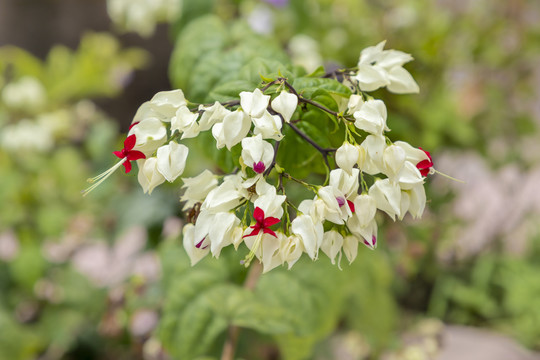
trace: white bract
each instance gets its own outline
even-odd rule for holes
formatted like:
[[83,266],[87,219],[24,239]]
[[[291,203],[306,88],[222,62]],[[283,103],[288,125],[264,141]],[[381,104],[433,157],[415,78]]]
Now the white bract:
[[192,207],[197,203],[202,203],[207,196],[210,191],[217,187],[218,181],[216,176],[210,170],[205,170],[196,177],[186,178],[182,178],[183,184],[182,188],[186,188],[185,193],[181,196],[180,201],[186,201],[186,202],[182,210],[186,210]]
[[147,156],[152,154],[158,148],[165,143],[167,136],[167,131],[165,125],[159,119],[150,117],[143,120],[133,125],[127,135],[136,134],[136,143],[134,149],[143,152]]
[[358,111],[354,112],[353,116],[356,119],[355,124],[356,127],[369,133],[375,135],[381,135],[385,132],[391,130],[386,126],[387,112],[385,104],[380,100],[369,100],[364,102]]
[[256,118],[261,117],[266,110],[269,104],[270,99],[270,95],[264,95],[261,90],[257,88],[252,92],[242,92],[239,94],[240,98],[240,105],[243,111],[250,116]]
[[157,151],[157,170],[163,175],[167,181],[172,182],[183,173],[185,167],[189,149],[184,145],[172,141],[168,144],[160,147]]
[[139,169],[138,175],[138,179],[139,183],[143,189],[144,193],[151,194],[154,188],[161,184],[165,181],[165,177],[159,172],[158,167],[158,161],[156,157],[152,157],[136,161]]
[[242,140],[242,158],[245,164],[253,169],[258,174],[262,173],[271,165],[274,155],[274,150],[272,145],[266,141],[263,140],[261,135],[259,134],[253,137],[247,137]]
[[271,106],[274,111],[282,115],[285,122],[288,123],[290,122],[291,118],[295,111],[298,104],[298,98],[297,96],[286,91],[282,91],[279,96],[278,96],[271,102]]
[[272,115],[266,110],[261,117],[256,118],[252,118],[254,126],[254,134],[261,134],[263,139],[271,139],[279,141],[283,138],[281,131],[282,125],[282,121],[278,115]]
[[226,146],[229,151],[234,145],[235,145],[242,141],[242,139],[246,137],[251,127],[251,122],[249,117],[241,110],[237,110],[226,115],[221,123],[216,123],[212,128],[212,134],[216,140],[218,149]]
[[340,168],[344,170],[350,175],[354,166],[358,163],[359,155],[359,151],[357,147],[353,145],[348,142],[344,142],[337,150],[335,155],[336,163]]
[[199,125],[196,121],[198,117],[198,114],[191,113],[191,111],[185,106],[181,106],[176,112],[175,116],[171,120],[171,131],[174,135],[175,130],[182,134],[181,139],[197,137],[200,131]]
[[324,231],[322,223],[316,221],[310,216],[302,214],[295,218],[291,223],[291,231],[300,238],[302,244],[306,252],[311,259],[316,259],[320,247],[322,243]]
[[362,50],[358,64],[358,71],[354,77],[358,82],[360,89],[364,91],[373,91],[381,87],[386,86],[389,91],[400,94],[411,93],[419,93],[419,87],[408,71],[403,68],[404,64],[412,60],[412,56],[403,52],[394,50],[384,50],[385,40],[376,45]]

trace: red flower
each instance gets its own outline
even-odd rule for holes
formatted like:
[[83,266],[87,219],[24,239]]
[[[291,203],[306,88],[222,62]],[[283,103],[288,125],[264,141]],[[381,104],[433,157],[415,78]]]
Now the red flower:
[[425,153],[428,157],[428,159],[420,161],[416,166],[420,171],[421,175],[425,177],[429,174],[430,170],[433,166],[432,157],[431,159],[430,153],[426,151],[421,148],[418,148],[421,150],[425,152]]
[[280,219],[272,217],[265,217],[264,212],[260,207],[256,207],[254,211],[253,216],[257,223],[250,227],[254,230],[249,234],[242,236],[245,237],[254,236],[258,235],[261,230],[263,230],[263,233],[269,234],[277,238],[277,236],[273,230],[269,229],[269,227],[276,224],[280,222]]
[[136,143],[136,137],[134,133],[125,139],[124,144],[124,148],[120,151],[115,151],[112,153],[121,159],[126,158],[128,160],[123,162],[123,166],[125,167],[125,173],[129,173],[132,167],[131,162],[132,161],[140,159],[145,159],[146,157],[141,151],[132,150]]

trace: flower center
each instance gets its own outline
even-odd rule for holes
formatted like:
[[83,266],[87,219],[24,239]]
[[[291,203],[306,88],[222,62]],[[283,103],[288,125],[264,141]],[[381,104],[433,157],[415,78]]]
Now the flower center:
[[337,197],[336,199],[338,203],[338,204],[340,207],[344,205],[346,203],[346,199],[342,197]]
[[256,173],[260,174],[264,172],[267,169],[262,161],[257,162],[259,163],[254,163],[253,165],[253,169]]

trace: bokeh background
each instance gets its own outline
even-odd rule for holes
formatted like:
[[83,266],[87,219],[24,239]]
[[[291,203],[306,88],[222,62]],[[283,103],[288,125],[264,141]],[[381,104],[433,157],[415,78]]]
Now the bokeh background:
[[[380,230],[381,243],[376,252],[360,251],[356,264],[328,278],[340,278],[341,300],[324,304],[320,310],[335,314],[331,324],[310,339],[309,351],[292,351],[303,344],[289,344],[252,331],[243,332],[238,357],[249,359],[540,359],[540,152],[540,2],[533,0],[404,0],[400,1],[318,0],[0,0],[0,359],[181,359],[183,338],[189,329],[176,325],[190,284],[177,279],[190,274],[179,236],[184,217],[178,202],[179,186],[162,187],[149,196],[142,194],[135,177],[116,174],[88,197],[80,196],[88,178],[109,167],[138,106],[157,92],[181,86],[190,100],[203,101],[219,80],[255,56],[286,57],[312,71],[323,64],[328,70],[355,66],[361,49],[386,39],[388,47],[411,53],[416,60],[406,66],[420,85],[420,95],[397,96],[380,91],[374,95],[384,99],[389,109],[390,135],[430,151],[438,170],[465,181],[465,185],[436,175],[428,179],[428,205],[422,220],[394,223],[386,219]],[[208,45],[220,61],[198,63],[192,49],[205,40],[197,21],[205,17],[238,27],[218,50]],[[219,355],[220,339],[206,345]],[[206,268],[227,260],[209,260]]]

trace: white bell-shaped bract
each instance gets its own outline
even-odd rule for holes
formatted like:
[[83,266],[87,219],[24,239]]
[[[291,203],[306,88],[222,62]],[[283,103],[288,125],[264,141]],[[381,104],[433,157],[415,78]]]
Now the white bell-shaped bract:
[[162,146],[157,150],[157,170],[163,175],[167,181],[172,182],[179,176],[182,174],[185,168],[187,156],[188,156],[189,150],[185,145],[171,141],[169,144]]
[[367,227],[369,223],[374,220],[376,214],[377,208],[377,204],[374,198],[367,194],[360,195],[354,200],[355,212],[352,217],[356,218],[360,227]]
[[365,160],[360,169],[365,172],[371,175],[377,174],[381,172],[384,166],[383,161],[383,155],[387,145],[384,137],[379,135],[368,135],[364,140],[361,145],[365,152]]
[[429,158],[426,153],[422,149],[416,148],[412,146],[408,143],[403,141],[397,141],[393,144],[403,149],[405,151],[406,157],[406,161],[409,161],[415,165],[424,160],[429,160]]
[[324,230],[322,223],[314,221],[312,217],[303,214],[296,217],[291,223],[291,229],[292,233],[298,235],[300,238],[305,251],[311,259],[317,259],[318,251],[322,243]]
[[155,150],[165,143],[167,136],[167,131],[162,121],[156,118],[146,118],[132,127],[128,133],[128,137],[133,134],[136,136],[136,143],[133,149],[143,152],[147,156],[151,155]]
[[363,97],[360,95],[356,94],[352,94],[349,98],[347,108],[347,114],[351,115],[360,110],[364,103]]
[[181,106],[177,111],[175,115],[171,121],[171,133],[174,134],[175,130],[182,134],[181,139],[188,138],[192,138],[198,136],[199,132],[200,132],[199,125],[196,121],[198,117],[198,113],[193,113],[185,106]]
[[221,123],[216,123],[212,129],[212,133],[217,143],[218,150],[224,146],[229,150],[235,145],[242,141],[247,135],[251,127],[251,122],[249,117],[241,110],[237,110],[226,115]]
[[144,193],[151,194],[154,188],[161,184],[165,181],[165,177],[159,172],[157,167],[158,161],[156,157],[152,157],[145,159],[137,160],[137,164],[139,169],[138,175],[138,179],[139,183],[143,189]]
[[195,225],[194,240],[197,243],[205,239],[209,241],[210,245],[210,251],[214,257],[219,257],[221,250],[226,246],[234,243],[236,239],[234,238],[236,229],[240,223],[240,221],[233,213],[225,212],[211,213],[207,211],[201,211],[198,217]]
[[385,212],[394,220],[396,215],[400,217],[400,211],[401,189],[397,183],[392,182],[388,179],[381,180],[379,179],[370,187],[369,191],[369,195],[375,199],[377,206],[377,208]]
[[183,226],[183,245],[190,260],[192,266],[193,266],[206,256],[210,251],[208,244],[204,244],[204,240],[197,243],[195,243],[194,237],[195,225],[189,223]]
[[407,190],[410,200],[409,209],[409,213],[415,218],[420,218],[424,211],[426,202],[426,198],[425,189],[423,184],[418,184],[413,187],[409,190]]
[[227,109],[217,101],[213,105],[209,107],[205,107],[202,105],[199,106],[199,111],[203,111],[203,112],[199,120],[199,131],[206,131],[210,129],[213,125],[217,123],[222,122],[226,115],[232,112]]
[[[263,274],[282,264],[283,262],[279,254],[280,243],[285,236],[284,233],[276,232],[276,238],[272,235],[260,232],[257,236],[249,236],[244,238],[244,242],[248,248],[263,265]],[[246,234],[249,234],[251,229],[246,229]]]
[[336,188],[330,186],[320,187],[317,194],[318,198],[324,202],[324,219],[337,224],[343,224],[346,219],[351,216],[352,213],[347,202],[345,195]]
[[383,172],[390,178],[394,179],[399,173],[405,164],[405,160],[406,156],[405,152],[402,148],[395,145],[387,146],[383,153],[383,160],[384,168]]
[[286,195],[277,195],[276,188],[270,184],[268,190],[258,197],[254,202],[254,208],[260,207],[264,211],[265,217],[274,217],[280,219],[283,215],[284,211],[282,205],[286,199]]
[[282,91],[277,97],[272,100],[271,105],[272,109],[276,112],[282,115],[283,118],[286,123],[289,123],[297,107],[298,103],[298,98],[297,96],[286,91]]
[[242,194],[238,191],[238,184],[235,178],[225,178],[224,182],[220,185],[209,192],[201,207],[203,209],[213,213],[226,212],[231,210],[240,204],[243,198]]
[[356,111],[353,115],[356,120],[354,124],[357,128],[374,135],[382,135],[386,131],[391,130],[386,126],[387,114],[386,106],[383,101],[375,99],[370,99],[363,104],[360,110]]
[[358,65],[358,72],[354,77],[358,82],[360,89],[364,91],[374,91],[380,87],[387,86],[388,90],[392,92],[401,94],[408,93],[418,93],[420,89],[408,71],[403,68],[404,64],[412,60],[412,56],[403,52],[395,50],[383,50],[386,41],[384,41],[374,46],[364,49],[361,53]]
[[206,169],[198,175],[194,177],[188,178],[182,178],[183,183],[182,188],[186,188],[184,193],[180,199],[181,202],[186,201],[186,202],[182,210],[186,210],[194,206],[196,203],[200,202],[202,203],[210,191],[217,187],[218,181],[216,176],[211,171]]
[[358,163],[359,152],[358,147],[355,146],[346,141],[336,150],[335,158],[337,166],[345,171],[349,174],[352,174],[352,170],[354,166]]
[[405,190],[409,190],[418,185],[422,185],[424,183],[424,179],[421,174],[417,167],[412,163],[408,161],[405,161],[404,165],[400,171],[397,177],[398,182],[400,187]]
[[347,200],[353,200],[357,196],[359,187],[359,177],[360,169],[353,168],[350,174],[341,169],[335,169],[330,172],[330,178],[329,185],[343,193]]
[[158,92],[151,100],[146,102],[141,105],[134,116],[133,123],[137,122],[141,122],[148,118],[156,118],[161,121],[166,122],[170,122],[179,108],[188,104],[181,89]]
[[274,150],[272,145],[266,141],[263,140],[261,135],[259,134],[252,137],[247,137],[242,140],[242,151],[241,155],[245,164],[253,169],[256,173],[261,174],[271,165],[274,155]]
[[348,228],[355,237],[361,241],[367,246],[372,249],[375,249],[377,242],[376,243],[378,227],[374,218],[368,223],[364,226],[361,226],[358,220],[358,218],[352,217],[347,223]]
[[[288,269],[291,269],[294,264],[298,261],[305,249],[304,248],[302,242],[301,237],[293,234],[293,235],[284,238],[280,238],[281,242],[280,243],[279,255],[281,259],[282,263],[288,262]],[[279,232],[278,235],[279,238]]]
[[298,208],[301,213],[309,215],[315,222],[322,222],[326,220],[325,216],[326,216],[327,207],[324,201],[317,196],[316,196],[314,200],[308,199],[303,200],[299,205]]
[[266,110],[269,104],[270,99],[271,95],[264,95],[261,90],[257,88],[252,92],[244,92],[246,91],[240,93],[240,105],[243,111],[250,116],[256,118],[261,117]]
[[263,139],[271,139],[279,141],[283,138],[281,131],[282,127],[282,123],[281,118],[277,115],[272,115],[266,110],[261,117],[256,118],[252,118],[254,126],[254,135],[261,134]]
[[387,86],[388,90],[394,93],[399,94],[419,93],[419,86],[415,81],[410,73],[401,66],[397,66],[390,69],[387,74],[390,84]]
[[355,236],[353,235],[349,235],[344,237],[343,241],[343,245],[342,249],[349,262],[349,264],[353,262],[357,256],[358,250],[358,243],[359,239]]
[[[330,259],[332,264],[335,264],[336,256],[342,253],[341,252],[344,240],[343,236],[338,232],[334,230],[326,231],[323,236],[323,240],[321,245],[321,249]],[[339,258],[338,261],[339,264]]]

